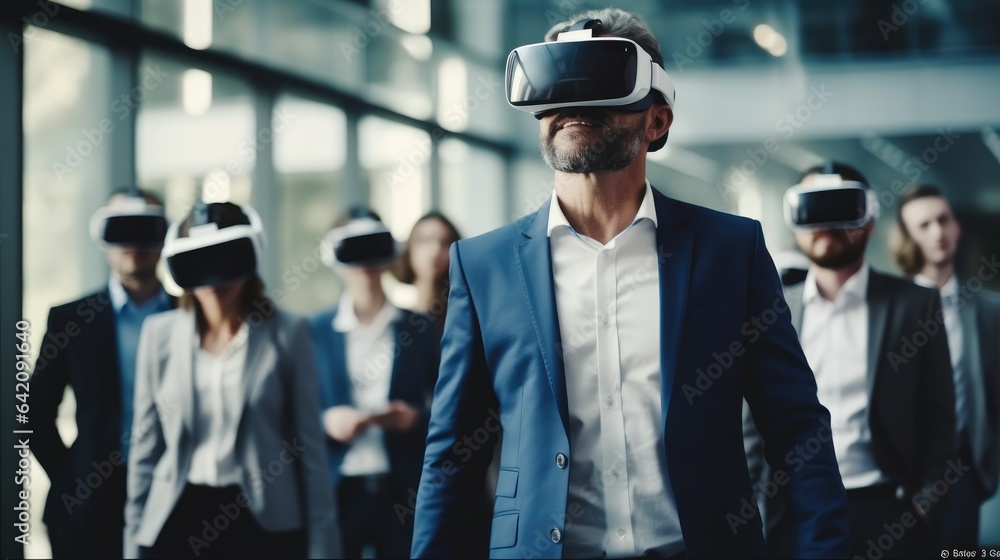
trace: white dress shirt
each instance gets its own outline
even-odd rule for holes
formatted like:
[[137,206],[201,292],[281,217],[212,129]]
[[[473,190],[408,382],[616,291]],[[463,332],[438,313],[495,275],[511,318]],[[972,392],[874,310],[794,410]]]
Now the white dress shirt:
[[[961,300],[959,294],[957,277],[953,274],[949,280],[940,288],[943,314],[953,372],[956,401],[956,419],[957,431],[960,435],[968,424],[967,413],[968,388],[964,371],[963,354],[963,331],[960,310]],[[922,286],[937,289],[936,283],[928,277],[919,274],[914,277],[914,282]]]
[[[346,291],[342,296],[332,323],[332,329],[345,335],[347,369],[355,408],[364,413],[381,413],[387,409],[395,349],[393,321],[397,320],[400,310],[387,301],[369,325],[362,324],[355,313],[353,301]],[[389,472],[390,466],[381,427],[374,425],[367,429],[353,441],[345,455],[340,471],[343,476],[364,476]]]
[[870,396],[868,392],[868,351],[869,334],[867,292],[870,270],[866,261],[859,270],[848,279],[832,301],[826,299],[819,293],[813,270],[808,271],[803,290],[803,314],[800,341],[808,362],[816,377],[819,401],[828,408],[831,416],[831,428],[835,452],[845,488],[852,489],[868,487],[888,480],[876,464],[872,450],[869,417]]
[[647,180],[644,198],[631,225],[605,245],[572,230],[553,192],[548,222],[557,309],[565,368],[569,418],[571,454],[567,517],[563,541],[563,558],[642,556],[651,551],[668,557],[685,549],[666,467],[661,420],[661,390],[659,284],[656,239],[657,219],[650,185]]
[[235,457],[235,444],[244,395],[243,386],[247,351],[248,325],[244,322],[221,355],[215,355],[200,347],[199,334],[194,334],[195,360],[193,375],[194,385],[195,427],[194,431],[195,447],[187,480],[192,483],[218,487],[241,484],[240,468]]

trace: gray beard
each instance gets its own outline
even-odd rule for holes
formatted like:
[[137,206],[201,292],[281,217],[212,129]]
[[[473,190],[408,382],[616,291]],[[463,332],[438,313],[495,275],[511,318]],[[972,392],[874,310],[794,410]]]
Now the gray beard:
[[636,127],[617,129],[607,124],[603,124],[601,137],[592,140],[588,145],[578,148],[557,148],[554,144],[555,131],[551,130],[541,136],[540,146],[543,157],[547,165],[557,171],[571,173],[587,173],[619,170],[630,164],[637,156],[641,147],[644,131],[641,121]]

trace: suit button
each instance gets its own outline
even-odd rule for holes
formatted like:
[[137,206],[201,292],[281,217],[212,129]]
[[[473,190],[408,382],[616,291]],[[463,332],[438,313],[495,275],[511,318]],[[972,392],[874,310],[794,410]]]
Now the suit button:
[[567,457],[562,453],[558,453],[555,458],[556,464],[558,468],[563,469],[567,466]]
[[551,540],[555,543],[559,543],[561,539],[561,532],[559,528],[555,527],[551,529],[550,534]]

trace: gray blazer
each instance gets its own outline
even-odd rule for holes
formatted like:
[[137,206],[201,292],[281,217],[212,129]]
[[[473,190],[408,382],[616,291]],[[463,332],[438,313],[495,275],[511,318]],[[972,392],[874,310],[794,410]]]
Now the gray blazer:
[[[279,310],[263,321],[250,321],[243,392],[245,396],[238,428],[235,451],[241,471],[241,487],[255,520],[267,531],[306,530],[309,557],[338,557],[341,553],[341,542],[327,470],[319,416],[312,343],[306,321]],[[194,447],[194,360],[195,314],[188,310],[175,310],[147,318],[143,326],[138,347],[133,424],[127,474],[128,495],[125,508],[124,557],[137,558],[140,545],[152,547],[186,485]]]

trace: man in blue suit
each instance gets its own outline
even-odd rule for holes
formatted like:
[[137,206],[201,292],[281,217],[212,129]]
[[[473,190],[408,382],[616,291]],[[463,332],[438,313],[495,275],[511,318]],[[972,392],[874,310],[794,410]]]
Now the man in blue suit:
[[476,509],[494,438],[502,427],[501,455],[489,551],[491,558],[745,557],[766,555],[760,520],[754,501],[743,447],[742,400],[747,400],[766,443],[768,462],[784,465],[788,455],[798,460],[781,479],[793,498],[797,557],[846,557],[848,553],[847,503],[829,434],[829,412],[817,401],[817,387],[789,320],[778,277],[757,222],[668,199],[645,180],[646,151],[662,148],[672,121],[674,90],[663,68],[658,44],[642,20],[618,9],[585,13],[549,31],[548,42],[516,49],[508,60],[507,93],[511,104],[540,118],[542,155],[555,172],[554,198],[537,212],[484,235],[458,242],[451,251],[451,292],[417,505],[412,557],[465,557],[475,534],[467,513]]

